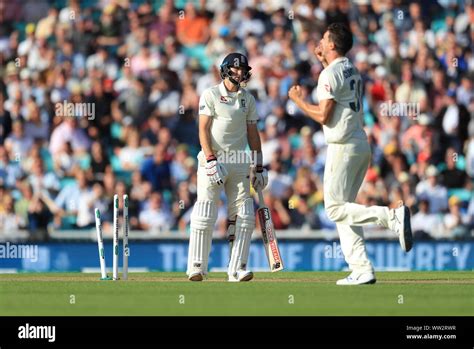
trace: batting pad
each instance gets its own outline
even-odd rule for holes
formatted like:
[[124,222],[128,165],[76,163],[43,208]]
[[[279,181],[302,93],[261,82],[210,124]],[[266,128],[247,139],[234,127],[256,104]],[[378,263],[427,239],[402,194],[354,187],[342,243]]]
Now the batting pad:
[[233,275],[240,269],[245,270],[247,264],[249,253],[251,238],[255,225],[255,216],[253,199],[247,198],[240,208],[236,220],[235,237],[228,271],[228,275]]
[[211,201],[197,201],[194,206],[191,218],[191,230],[188,256],[187,275],[198,272],[205,274],[207,273],[208,262],[212,241],[212,236],[213,230],[217,217],[217,209],[215,204]]

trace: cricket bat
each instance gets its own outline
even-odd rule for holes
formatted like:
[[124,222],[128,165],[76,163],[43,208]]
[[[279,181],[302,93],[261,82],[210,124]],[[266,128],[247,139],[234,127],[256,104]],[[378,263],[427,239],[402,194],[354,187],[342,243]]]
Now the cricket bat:
[[260,224],[262,236],[264,247],[269,264],[271,272],[283,270],[284,266],[278,246],[277,238],[276,237],[270,211],[268,207],[265,206],[263,195],[261,190],[258,190],[259,203],[259,207],[257,213]]

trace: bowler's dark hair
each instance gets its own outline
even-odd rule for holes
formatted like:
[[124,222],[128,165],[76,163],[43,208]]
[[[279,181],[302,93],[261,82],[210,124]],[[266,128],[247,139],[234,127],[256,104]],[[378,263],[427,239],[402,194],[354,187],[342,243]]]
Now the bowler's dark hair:
[[328,26],[327,31],[329,32],[329,36],[330,40],[334,43],[335,49],[339,54],[344,55],[352,48],[353,44],[353,40],[352,33],[348,27],[342,23],[333,23]]

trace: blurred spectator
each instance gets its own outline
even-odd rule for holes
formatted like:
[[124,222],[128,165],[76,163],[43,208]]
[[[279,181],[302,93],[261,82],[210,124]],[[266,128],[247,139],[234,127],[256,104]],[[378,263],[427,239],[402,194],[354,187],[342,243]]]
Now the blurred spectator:
[[466,143],[466,171],[469,176],[471,180],[471,182],[474,177],[474,122],[471,121],[472,129],[471,131],[470,129],[470,137],[468,141]]
[[54,202],[56,206],[55,213],[55,223],[58,227],[65,226],[61,220],[66,216],[71,216],[74,221],[72,224],[83,224],[77,219],[79,218],[78,213],[80,208],[84,203],[82,197],[90,192],[88,191],[90,190],[85,172],[81,170],[76,170],[75,181],[63,187],[57,196]]
[[174,223],[172,215],[163,207],[162,198],[160,194],[155,192],[151,194],[149,201],[149,207],[140,213],[139,219],[142,229],[161,232],[166,232]]
[[11,195],[2,195],[2,202],[0,202],[0,230],[1,236],[8,238],[9,234],[13,236],[15,232],[20,228],[20,222],[21,224],[20,217],[16,213],[14,209],[14,201]]
[[144,181],[143,182],[142,177],[139,171],[134,171],[132,174],[130,193],[130,206],[129,211],[130,217],[130,223],[131,227],[139,227],[138,217],[139,213],[143,210],[144,206],[144,202],[149,198],[152,192],[152,186],[150,182]]
[[104,7],[100,20],[100,26],[99,35],[97,38],[99,44],[105,46],[114,46],[119,44],[120,40],[120,24],[116,16],[119,12],[117,7],[112,2]]
[[93,179],[98,180],[102,179],[107,169],[109,168],[110,164],[109,160],[106,154],[102,145],[99,141],[94,141],[91,146],[91,160],[90,167],[88,173],[88,177],[91,181]]
[[19,218],[20,226],[23,228],[27,228],[29,225],[29,216],[30,214],[29,209],[30,205],[33,200],[33,192],[30,184],[25,181],[18,181],[18,188],[20,192],[20,196],[19,197],[14,204],[14,209]]
[[18,54],[22,56],[28,55],[29,51],[31,50],[35,42],[35,31],[36,27],[34,23],[30,23],[26,25],[25,30],[26,37],[23,41],[19,43],[18,48]]
[[462,188],[465,186],[467,177],[466,172],[456,168],[456,163],[458,160],[459,154],[455,152],[454,148],[448,148],[446,152],[445,161],[446,165],[446,169],[441,172],[441,184],[449,189],[458,188]]
[[45,203],[46,201],[41,197],[45,198],[38,192],[34,192],[30,186],[30,184],[23,184],[27,186],[23,192],[27,204],[28,209],[28,213],[27,228],[30,234],[30,240],[46,240],[48,237],[47,229],[52,217],[51,211]]
[[431,126],[433,121],[431,117],[424,113],[417,117],[416,121],[406,130],[402,137],[402,145],[404,149],[408,150],[414,154],[418,154],[421,150],[427,148],[427,142],[429,137],[433,137],[433,131]]
[[18,161],[22,158],[26,157],[33,144],[34,139],[26,135],[24,129],[24,124],[22,120],[17,120],[13,122],[11,135],[6,138],[5,143],[6,150],[9,152],[11,159],[15,159]]
[[66,142],[61,150],[57,152],[54,158],[54,167],[55,173],[62,177],[67,176],[72,176],[74,170],[78,168],[80,165],[79,159],[75,157],[75,155],[73,151],[72,146],[70,142]]
[[154,156],[145,160],[141,169],[141,173],[144,180],[149,181],[152,185],[154,191],[159,191],[170,188],[171,182],[170,163],[165,159],[166,155],[166,148],[161,144],[159,144],[155,147]]
[[430,100],[432,100],[432,106],[433,114],[438,115],[440,111],[444,106],[447,89],[446,79],[445,72],[441,69],[435,69],[432,73],[433,77],[432,78],[432,83],[433,85],[430,91]]
[[442,225],[441,215],[437,214],[430,213],[429,202],[427,199],[421,199],[418,206],[419,210],[417,213],[412,216],[411,223],[412,230],[414,234],[414,239],[429,239],[438,235],[441,230],[439,229]]
[[454,147],[457,152],[460,152],[463,144],[467,137],[467,128],[470,118],[465,106],[457,104],[456,99],[456,91],[452,89],[449,89],[445,97],[445,106],[440,111],[437,117],[442,128],[443,132],[443,137],[442,141],[445,145]]
[[416,189],[416,193],[417,197],[421,198],[425,198],[429,201],[430,213],[441,213],[447,209],[448,197],[447,188],[438,183],[438,179],[437,178],[439,173],[435,166],[431,165],[426,170],[425,175],[425,179],[417,184]]
[[411,179],[408,173],[406,172],[401,172],[397,178],[397,180],[400,184],[403,200],[406,206],[410,208],[414,207],[417,201],[416,197],[415,197],[413,188],[411,184]]
[[[402,82],[400,86],[396,89],[395,96],[395,101],[401,103],[416,103],[419,107],[421,111],[426,111],[427,107],[427,95],[424,85],[414,79],[412,71],[413,69],[412,65],[407,61],[402,65]],[[406,117],[415,115],[402,115]]]
[[148,119],[146,123],[146,127],[141,133],[141,138],[142,142],[145,141],[147,145],[157,144],[158,142],[158,135],[159,131],[162,126],[162,122],[160,118],[154,113]]
[[48,16],[40,20],[37,25],[36,30],[36,38],[39,39],[47,39],[53,34],[55,25],[58,18],[58,11],[55,7],[51,7],[48,11]]
[[67,142],[71,142],[72,150],[75,152],[85,152],[89,149],[90,145],[90,141],[86,133],[81,129],[78,126],[77,120],[73,118],[67,118],[57,127],[54,130],[51,135],[49,150],[54,157],[56,155],[63,150]]
[[257,18],[255,8],[247,7],[242,10],[241,16],[241,22],[237,30],[237,36],[242,40],[250,34],[257,36],[261,36],[265,30],[264,24],[261,19]]
[[60,183],[55,173],[51,172],[46,172],[44,166],[43,160],[37,158],[34,159],[32,164],[31,173],[29,177],[29,181],[32,186],[34,193],[43,196],[50,198],[54,197],[60,189]]
[[187,148],[185,145],[177,146],[176,152],[172,161],[170,165],[170,173],[172,178],[178,183],[184,181],[188,179],[188,174],[186,168],[185,161],[189,156]]
[[160,59],[157,53],[153,53],[148,45],[144,45],[138,53],[132,59],[131,63],[132,71],[135,76],[141,77],[147,79],[151,78],[151,72],[155,69],[159,67]]
[[28,120],[25,124],[24,129],[25,137],[30,138],[36,140],[47,141],[49,137],[49,128],[48,121],[49,121],[47,116],[42,118],[41,112],[39,106],[33,102],[28,105],[28,113],[25,118]]
[[77,219],[76,223],[79,228],[92,228],[95,223],[95,219],[94,208],[98,208],[102,212],[109,212],[108,215],[102,215],[104,220],[110,221],[111,217],[110,210],[112,207],[112,205],[107,205],[107,200],[104,196],[104,189],[102,185],[98,183],[94,184],[91,189],[86,182],[82,188],[80,188],[81,191],[79,195],[78,202]]
[[182,79],[183,73],[186,67],[188,59],[184,54],[180,52],[180,48],[178,42],[170,37],[165,40],[164,45],[165,57],[168,63],[167,68],[171,71],[175,72],[179,74]]
[[2,92],[0,90],[0,142],[2,145],[9,134],[10,134],[12,126],[12,119],[9,112],[5,110],[4,103],[4,96]]
[[445,237],[457,239],[462,239],[468,236],[467,217],[461,213],[461,202],[459,198],[453,195],[449,200],[449,213],[445,215],[444,220],[444,225],[446,229]]
[[172,3],[168,2],[161,7],[158,12],[158,16],[155,22],[151,24],[150,29],[151,33],[156,32],[158,36],[158,43],[161,44],[166,40],[164,39],[175,36],[176,26],[172,6],[168,5]]
[[154,106],[155,106],[165,125],[173,130],[178,120],[178,107],[180,104],[180,95],[177,91],[172,89],[170,82],[164,77],[160,77],[155,83],[152,88],[149,99],[149,103]]
[[140,164],[143,162],[144,156],[144,152],[140,145],[140,136],[138,130],[134,129],[128,133],[126,141],[126,146],[120,149],[119,157],[120,165],[123,170],[131,171],[139,168]]
[[118,66],[115,60],[111,57],[110,57],[108,52],[105,47],[99,46],[96,52],[88,57],[86,61],[86,67],[89,72],[93,70],[100,71],[104,73],[107,78],[114,79],[117,77],[118,71]]
[[474,97],[474,87],[473,83],[474,79],[474,74],[469,74],[471,75],[464,75],[461,79],[461,83],[458,89],[457,90],[457,100],[458,104],[462,105],[467,108]]
[[178,15],[176,22],[176,32],[178,41],[183,45],[191,47],[200,44],[204,44],[207,40],[209,36],[209,32],[208,21],[203,15],[198,14],[193,3],[188,2],[185,7],[183,11]]
[[321,191],[318,191],[314,182],[309,178],[310,172],[306,169],[302,168],[303,171],[299,171],[294,186],[295,192],[289,201],[289,212],[291,219],[290,227],[298,228],[307,227],[311,229],[320,229],[320,224],[316,209],[317,205],[322,203],[323,196]]
[[[46,39],[37,37],[33,46],[28,54],[27,67],[30,70],[34,72],[41,73],[53,67],[54,59],[54,50],[48,45],[48,41]],[[36,32],[37,34],[39,31],[39,24]]]
[[146,91],[146,82],[142,79],[133,79],[131,82],[131,88],[125,89],[118,97],[119,101],[123,106],[123,110],[120,111],[132,116],[131,122],[138,124],[142,123],[149,107],[147,102],[148,97]]
[[292,186],[293,182],[292,177],[284,172],[282,167],[281,154],[281,150],[277,150],[273,155],[270,164],[268,172],[268,189],[274,197],[279,199],[290,196],[288,194]]
[[20,162],[18,160],[12,159],[14,161],[11,161],[5,147],[0,145],[0,184],[8,188],[13,188],[15,185],[16,179],[22,175],[22,171],[19,165]]
[[189,184],[184,181],[178,184],[177,196],[173,204],[173,214],[175,218],[176,216],[176,221],[175,226],[181,231],[185,230],[188,223],[186,219],[182,219],[182,217],[192,210],[196,197],[193,193],[191,193],[189,189]]

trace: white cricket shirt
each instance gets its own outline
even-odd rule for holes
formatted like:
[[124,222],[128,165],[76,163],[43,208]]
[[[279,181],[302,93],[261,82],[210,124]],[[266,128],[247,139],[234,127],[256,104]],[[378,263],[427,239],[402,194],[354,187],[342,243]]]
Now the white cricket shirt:
[[205,90],[202,95],[199,102],[199,115],[206,115],[212,117],[211,135],[213,151],[217,152],[226,151],[242,151],[246,149],[248,143],[247,136],[247,122],[256,122],[258,118],[256,111],[256,107],[255,98],[245,89],[241,88],[236,92],[229,92],[225,87],[223,81],[221,83]]
[[319,101],[327,99],[334,99],[336,103],[333,113],[328,123],[322,127],[327,143],[345,143],[351,139],[359,139],[368,140],[363,127],[363,118],[362,101],[363,85],[361,77],[358,71],[346,57],[339,57],[330,63],[321,73],[318,80],[317,91],[317,97]]

